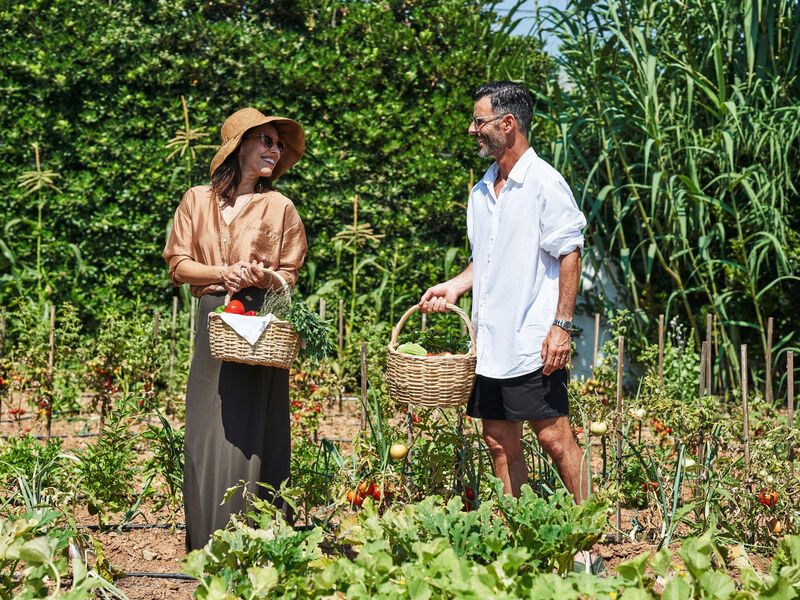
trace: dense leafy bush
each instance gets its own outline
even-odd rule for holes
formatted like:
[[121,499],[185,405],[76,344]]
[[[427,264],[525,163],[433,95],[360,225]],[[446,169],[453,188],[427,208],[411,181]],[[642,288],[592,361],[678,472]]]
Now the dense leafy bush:
[[[198,0],[169,0],[148,4],[126,0],[111,3],[38,0],[0,8],[0,26],[7,32],[0,61],[4,93],[0,103],[1,186],[7,198],[0,210],[2,221],[23,217],[0,234],[0,303],[25,289],[40,276],[27,264],[41,238],[43,288],[56,303],[69,298],[93,313],[115,287],[123,292],[117,303],[138,296],[163,305],[173,292],[160,256],[171,217],[185,187],[208,181],[208,165],[215,150],[206,147],[173,155],[165,145],[178,129],[185,129],[180,96],[187,98],[190,127],[207,136],[196,140],[201,144],[218,144],[218,126],[236,109],[249,105],[298,119],[307,130],[307,156],[277,184],[280,190],[295,201],[307,227],[317,283],[335,279],[343,247],[329,242],[351,219],[354,195],[360,198],[361,222],[369,222],[387,241],[374,251],[375,265],[363,268],[369,290],[381,282],[377,265],[387,263],[398,249],[401,264],[411,264],[400,284],[414,294],[440,275],[438,252],[448,245],[462,246],[465,201],[470,168],[485,169],[466,133],[472,90],[488,77],[540,72],[547,62],[534,39],[510,37],[492,11],[497,2],[418,1],[340,2],[335,0],[202,2]],[[53,185],[27,196],[16,178],[34,167],[33,141],[41,146],[42,169],[57,172]],[[309,292],[314,285],[312,271],[300,283]],[[37,226],[37,205],[43,205],[42,226]],[[73,242],[80,259],[60,243]]]

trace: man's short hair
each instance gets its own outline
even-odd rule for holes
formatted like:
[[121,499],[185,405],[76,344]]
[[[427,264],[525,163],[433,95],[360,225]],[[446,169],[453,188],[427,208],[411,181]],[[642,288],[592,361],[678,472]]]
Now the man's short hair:
[[521,131],[527,136],[532,122],[533,102],[530,94],[524,86],[510,81],[499,81],[482,84],[474,94],[474,102],[486,96],[490,96],[492,111],[496,114],[512,114],[518,122]]

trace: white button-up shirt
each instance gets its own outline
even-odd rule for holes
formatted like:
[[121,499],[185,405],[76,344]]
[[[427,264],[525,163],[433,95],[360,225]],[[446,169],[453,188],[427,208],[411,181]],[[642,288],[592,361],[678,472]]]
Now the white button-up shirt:
[[587,223],[563,177],[551,166],[537,156],[533,149],[528,149],[515,164],[498,196],[493,189],[499,166],[495,162],[471,191],[467,212],[468,235],[472,248],[473,272],[473,295],[472,320],[476,327],[477,373],[492,378],[505,379],[533,372],[542,366],[541,352],[544,339],[555,318],[559,293],[559,257],[584,246],[582,230]]

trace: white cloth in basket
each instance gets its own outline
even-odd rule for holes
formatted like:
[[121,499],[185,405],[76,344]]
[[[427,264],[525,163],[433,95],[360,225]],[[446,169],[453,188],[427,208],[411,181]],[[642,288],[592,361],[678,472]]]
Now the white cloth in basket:
[[263,332],[272,321],[278,318],[271,313],[264,316],[247,316],[222,312],[220,315],[223,321],[231,327],[239,335],[243,338],[251,345],[255,345]]

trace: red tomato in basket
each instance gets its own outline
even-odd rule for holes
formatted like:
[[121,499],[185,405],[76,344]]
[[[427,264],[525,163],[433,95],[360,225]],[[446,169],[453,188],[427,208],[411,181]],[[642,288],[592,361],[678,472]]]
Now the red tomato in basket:
[[225,309],[224,312],[234,314],[245,314],[244,306],[242,302],[238,300],[232,300]]
[[256,311],[252,310],[244,313],[244,316],[257,316],[257,315]]

